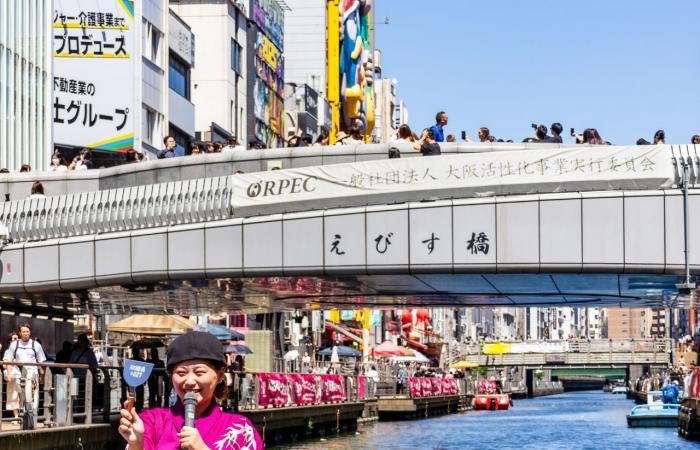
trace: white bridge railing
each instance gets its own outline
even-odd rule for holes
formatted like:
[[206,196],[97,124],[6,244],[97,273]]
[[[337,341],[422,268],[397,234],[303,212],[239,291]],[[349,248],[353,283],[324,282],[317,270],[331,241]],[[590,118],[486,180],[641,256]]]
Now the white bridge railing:
[[[0,203],[0,223],[8,227],[10,242],[22,242],[96,234],[219,220],[234,217],[236,210],[233,187],[235,174],[209,178],[198,178],[154,184],[149,184],[21,200]],[[434,189],[427,188],[393,192],[389,195],[390,201],[373,200],[371,189],[360,190],[354,198],[332,199],[325,203],[313,203],[314,209],[334,208],[413,201],[436,200]],[[697,181],[695,162],[700,163],[692,147],[685,146],[685,151],[678,145],[671,151],[674,160],[681,159],[692,161],[691,182]],[[273,202],[266,210],[254,207],[251,215],[284,213],[294,211],[294,205]],[[440,198],[461,198],[471,192],[453,189],[446,193],[436,196]],[[466,153],[474,153],[477,149],[470,148]],[[578,194],[579,186],[571,195]],[[256,199],[245,199],[255,204]],[[290,180],[283,179],[281,185]]]
[[7,228],[12,242],[34,241],[165,226],[221,220],[231,216],[231,176],[217,177],[114,189],[0,203],[0,220]]

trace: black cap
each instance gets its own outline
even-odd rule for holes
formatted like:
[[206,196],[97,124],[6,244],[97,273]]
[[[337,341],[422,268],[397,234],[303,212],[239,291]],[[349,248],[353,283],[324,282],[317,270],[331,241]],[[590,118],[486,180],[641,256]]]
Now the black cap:
[[218,339],[208,332],[196,331],[191,331],[176,338],[169,346],[167,352],[167,369],[170,370],[177,364],[184,361],[199,359],[208,360],[218,365],[226,365],[226,360],[222,345]]

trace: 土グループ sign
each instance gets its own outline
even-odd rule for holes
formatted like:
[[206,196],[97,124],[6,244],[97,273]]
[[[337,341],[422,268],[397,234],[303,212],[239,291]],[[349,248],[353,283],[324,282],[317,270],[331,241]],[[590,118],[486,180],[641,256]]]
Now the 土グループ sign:
[[134,56],[134,0],[54,0],[52,20],[53,72],[53,130],[55,143],[70,146],[96,148],[105,150],[124,151],[134,147]]

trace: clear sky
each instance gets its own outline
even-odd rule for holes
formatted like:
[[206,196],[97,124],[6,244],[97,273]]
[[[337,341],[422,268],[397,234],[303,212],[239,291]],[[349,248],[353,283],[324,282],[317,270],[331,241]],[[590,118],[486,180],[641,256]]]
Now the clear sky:
[[[700,0],[375,0],[375,43],[382,53],[382,77],[398,79],[397,97],[407,103],[411,128],[417,132],[434,123],[434,114],[441,109],[448,112],[449,122],[446,132],[458,136],[463,129],[475,140],[478,127],[487,126],[496,137],[518,141],[532,134],[530,123],[562,122],[566,141],[570,143],[569,129],[597,128],[604,139],[616,144],[632,144],[640,137],[651,140],[656,129],[665,129],[668,143],[689,143],[691,135],[700,133]],[[382,23],[385,16],[390,18],[389,26]]]

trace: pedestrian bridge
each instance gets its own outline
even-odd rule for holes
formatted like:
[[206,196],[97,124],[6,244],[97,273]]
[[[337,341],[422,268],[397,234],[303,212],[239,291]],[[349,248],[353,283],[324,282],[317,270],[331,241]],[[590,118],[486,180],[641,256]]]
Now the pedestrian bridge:
[[544,367],[611,367],[627,365],[660,365],[667,366],[671,361],[671,354],[668,340],[598,340],[564,341],[464,344],[462,360],[481,366],[523,366],[531,368]]
[[[601,147],[578,146],[516,147],[451,147],[441,157],[385,159],[387,148],[354,149],[328,156],[329,148],[310,149],[311,157],[297,149],[276,157],[295,168],[144,184],[127,182],[137,180],[133,167],[108,169],[104,179],[121,180],[124,186],[6,202],[0,206],[0,220],[10,232],[1,252],[0,293],[10,295],[90,290],[90,297],[108,305],[118,303],[186,311],[333,305],[345,307],[408,304],[445,305],[657,305],[678,295],[675,286],[684,270],[683,205],[678,161],[690,163],[688,214],[692,223],[698,220],[700,189],[695,189],[698,160],[693,146]],[[700,273],[700,241],[690,229],[690,271]],[[181,173],[190,157],[143,166],[155,174],[177,163]],[[350,158],[353,162],[323,165],[324,158]],[[79,186],[64,179],[63,188]],[[5,179],[8,192],[16,181]],[[246,164],[266,165],[263,159]],[[90,183],[104,178],[98,172]]]

